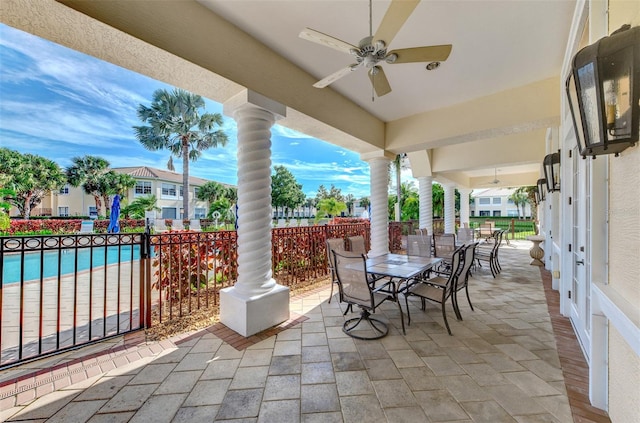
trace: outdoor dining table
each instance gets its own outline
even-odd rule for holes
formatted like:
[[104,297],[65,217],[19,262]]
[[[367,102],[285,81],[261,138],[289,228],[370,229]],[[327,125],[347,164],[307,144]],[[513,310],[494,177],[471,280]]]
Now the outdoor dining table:
[[[392,290],[390,293],[396,301],[399,301],[398,296],[401,284],[429,270],[442,261],[442,258],[435,257],[413,256],[401,254],[388,253],[383,255],[367,258],[366,262],[367,272],[372,275],[377,279],[385,277],[390,279]],[[404,323],[404,318],[402,312],[400,314],[403,333],[406,334]]]

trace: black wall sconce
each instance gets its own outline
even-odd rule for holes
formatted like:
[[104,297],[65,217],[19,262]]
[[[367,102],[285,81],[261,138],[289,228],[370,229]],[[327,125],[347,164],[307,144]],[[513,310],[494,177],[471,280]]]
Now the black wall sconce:
[[538,204],[539,204],[544,201],[545,201],[545,197],[546,179],[542,178],[537,180],[537,189],[535,193]]
[[580,153],[583,157],[610,154],[617,156],[622,151],[638,142],[640,133],[639,126],[640,106],[639,102],[640,88],[640,27],[631,28],[626,25],[615,32],[580,50],[573,59],[572,70],[566,82],[566,89]]
[[549,154],[544,157],[543,164],[546,183],[547,191],[550,192],[560,191],[560,181],[559,177],[560,173],[560,149],[558,152]]

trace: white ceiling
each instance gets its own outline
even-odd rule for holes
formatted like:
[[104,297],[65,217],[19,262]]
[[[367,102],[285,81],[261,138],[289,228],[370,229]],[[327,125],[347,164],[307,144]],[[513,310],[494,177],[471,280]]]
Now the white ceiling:
[[[393,92],[372,102],[371,85],[364,69],[354,72],[329,86],[385,122],[427,111],[456,104],[554,76],[559,74],[576,0],[496,0],[440,1],[422,0],[391,43],[390,49],[445,44],[453,44],[451,55],[437,70],[427,71],[422,63],[383,65]],[[303,28],[309,27],[355,45],[369,33],[369,2],[365,0],[199,0],[199,2],[309,73],[320,79],[354,62],[350,55],[302,39],[297,36]],[[373,5],[373,30],[374,34],[389,5],[390,0],[374,0]]]

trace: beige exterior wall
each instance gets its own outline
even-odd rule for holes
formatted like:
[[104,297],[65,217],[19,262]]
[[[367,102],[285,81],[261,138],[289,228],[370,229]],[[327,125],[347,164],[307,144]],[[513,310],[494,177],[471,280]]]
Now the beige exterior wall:
[[[640,236],[640,160],[640,146],[627,148],[619,157],[610,159],[609,222],[609,282],[612,287],[628,300],[634,313],[640,316]],[[609,412],[612,422],[637,422],[640,415],[640,357],[632,350],[613,325],[609,325]],[[633,26],[640,25],[640,1],[630,1],[610,0],[609,5],[609,32],[613,32],[626,22]]]

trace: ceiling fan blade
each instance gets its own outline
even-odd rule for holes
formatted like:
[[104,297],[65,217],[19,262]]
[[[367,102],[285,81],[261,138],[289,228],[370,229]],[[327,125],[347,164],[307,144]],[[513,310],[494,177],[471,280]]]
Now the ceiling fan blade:
[[399,49],[391,51],[387,54],[396,54],[397,56],[396,60],[392,62],[393,64],[402,63],[445,61],[449,56],[453,46],[449,44],[447,45],[428,46],[411,48]]
[[381,97],[391,92],[392,91],[390,85],[382,67],[376,66],[377,71],[374,75],[372,71],[368,72],[371,82],[378,97]]
[[357,49],[357,47],[344,41],[318,31],[308,28],[306,28],[300,32],[299,37],[304,39],[310,41],[344,52],[349,53],[351,49]]
[[392,1],[379,27],[374,36],[373,40],[381,40],[385,42],[387,46],[391,44],[391,42],[397,33],[404,24],[418,4],[420,0],[392,0]]
[[319,81],[312,85],[317,88],[323,88],[327,86],[350,73],[358,68],[361,64],[354,64],[344,68],[343,68],[331,74]]

